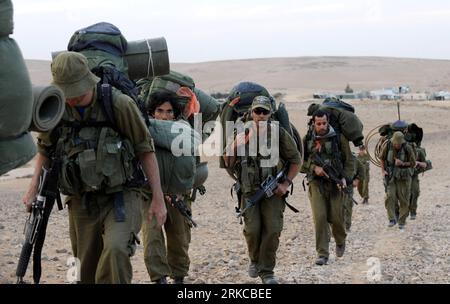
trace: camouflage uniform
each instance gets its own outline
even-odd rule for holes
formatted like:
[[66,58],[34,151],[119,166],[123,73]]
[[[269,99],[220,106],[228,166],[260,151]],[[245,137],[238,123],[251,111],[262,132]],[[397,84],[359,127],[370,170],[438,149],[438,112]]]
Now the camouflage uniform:
[[363,202],[367,203],[369,198],[369,191],[370,171],[370,162],[369,155],[365,154],[361,156],[359,154],[357,157],[358,161],[362,164],[364,173],[363,176],[364,176],[360,181],[357,188],[358,190],[359,195],[363,198]]
[[[350,182],[354,174],[354,161],[350,149],[348,140],[341,134],[336,134],[330,125],[328,136],[324,136],[324,138],[315,140],[313,135],[304,137],[305,151],[305,161],[302,166],[301,172],[306,173],[309,186],[308,193],[313,215],[315,228],[316,250],[319,257],[328,259],[329,255],[330,229],[338,246],[345,246],[346,235],[344,219],[344,209],[345,197],[338,189],[336,184],[324,178],[315,175],[314,170],[316,165],[313,156],[317,152],[324,162],[329,163],[334,167],[342,169],[339,178],[345,178],[349,187],[351,187]],[[320,152],[317,150],[320,145]]]
[[[148,221],[144,221],[142,227],[144,251],[144,259],[146,267],[150,276],[151,281],[156,282],[168,276],[174,279],[182,279],[188,275],[190,263],[190,259],[188,254],[189,246],[191,239],[191,226],[183,215],[174,207],[170,204],[166,202],[167,214],[167,219],[163,227],[158,229],[155,226],[156,222],[149,223]],[[146,198],[142,205],[142,213],[147,215],[150,206],[151,196]],[[188,195],[184,195],[184,201],[190,211],[192,203]],[[164,236],[165,231],[166,240]]]
[[[351,192],[351,194],[345,196],[345,202],[344,207],[345,211],[344,215],[345,221],[345,225],[347,232],[350,231],[352,222],[352,212],[354,203],[352,199],[354,192],[353,186],[349,185]],[[365,170],[364,165],[360,162],[358,158],[354,156],[354,173],[352,181],[356,180],[356,179],[360,180],[358,185],[361,184],[365,177]]]
[[[273,197],[262,199],[259,203],[245,211],[244,216],[244,228],[243,233],[247,243],[250,261],[255,265],[262,280],[273,277],[276,260],[276,254],[279,244],[279,240],[283,226],[283,221],[285,205],[284,200],[276,195],[271,196]],[[283,167],[285,162],[292,164],[300,164],[301,160],[297,147],[293,139],[283,128],[279,127],[279,148],[280,158],[276,166],[272,167],[261,167],[261,161],[268,158],[260,155],[258,146],[257,156],[238,156],[238,160],[241,168],[238,174],[242,190],[241,209],[244,208],[244,204],[245,200],[251,197],[258,190],[261,183],[270,175],[275,176]],[[268,141],[270,141],[271,131],[270,123],[268,126]],[[248,144],[246,144],[246,152],[248,149]]]
[[[389,174],[387,178],[385,178],[385,188],[386,192],[385,205],[387,212],[389,221],[394,223],[398,221],[399,225],[404,225],[409,212],[409,203],[411,191],[411,181],[415,164],[415,154],[412,146],[404,141],[399,151],[395,151],[392,141],[394,140],[395,132],[393,138],[385,146],[381,153],[380,159],[385,163],[385,169]],[[410,162],[410,167],[399,167],[395,166],[395,159],[398,159],[403,162]],[[397,201],[399,201],[399,215],[397,219],[395,212]],[[403,134],[401,138],[403,139]]]
[[[420,190],[419,175],[421,171],[419,168],[415,168],[411,183],[411,196],[409,210],[410,215],[411,215],[415,216],[417,212],[418,200],[418,198],[420,194]],[[416,147],[416,157],[417,161],[422,162],[426,162],[426,153],[425,149],[420,147]]]
[[[142,199],[139,191],[126,185],[134,173],[132,162],[135,154],[154,151],[153,141],[136,105],[129,97],[113,89],[112,94],[112,102],[118,133],[106,124],[102,126],[92,126],[91,122],[106,122],[107,120],[101,108],[95,84],[99,79],[90,73],[90,81],[84,83],[94,88],[92,102],[80,113],[77,109],[66,104],[62,126],[38,136],[38,148],[40,153],[48,157],[55,151],[59,154],[62,160],[62,166],[59,182],[61,192],[67,195],[66,200],[69,211],[70,235],[74,257],[81,259],[81,283],[131,283],[132,273],[130,258],[134,253],[136,240],[141,224],[140,206]],[[71,62],[82,60],[80,54],[69,52],[73,55],[58,55],[52,64],[52,73],[62,66],[68,70]],[[73,87],[66,88],[63,84],[55,83],[61,86],[68,99],[81,95],[69,95]],[[79,62],[73,64],[74,68],[79,67]]]

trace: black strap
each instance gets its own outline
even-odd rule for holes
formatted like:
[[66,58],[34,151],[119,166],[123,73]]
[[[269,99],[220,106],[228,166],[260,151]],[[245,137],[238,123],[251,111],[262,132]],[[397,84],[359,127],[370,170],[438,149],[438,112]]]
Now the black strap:
[[123,191],[119,191],[114,193],[114,207],[115,221],[118,222],[125,222],[125,211],[124,198]]

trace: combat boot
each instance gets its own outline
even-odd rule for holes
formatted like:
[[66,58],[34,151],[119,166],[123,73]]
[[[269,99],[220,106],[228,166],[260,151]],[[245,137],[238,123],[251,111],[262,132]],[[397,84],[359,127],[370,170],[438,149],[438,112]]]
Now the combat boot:
[[396,225],[396,220],[390,220],[388,226],[388,227],[392,227]]
[[161,277],[160,279],[153,281],[155,284],[168,284],[166,277],[164,276],[165,277]]
[[345,249],[345,243],[341,245],[336,245],[336,256],[338,257],[342,257],[344,255]]
[[258,277],[258,273],[257,264],[252,262],[253,263],[250,263],[248,270],[248,275],[252,278],[256,278]]
[[184,277],[175,277],[173,281],[173,284],[184,284]]
[[262,279],[263,284],[279,284],[278,280],[272,275],[268,275],[270,276],[267,276],[263,278]]
[[416,214],[415,213],[411,213],[410,216],[410,220],[415,220],[416,218]]
[[320,256],[320,257],[316,259],[315,264],[321,266],[326,265],[328,261],[328,258],[323,256]]

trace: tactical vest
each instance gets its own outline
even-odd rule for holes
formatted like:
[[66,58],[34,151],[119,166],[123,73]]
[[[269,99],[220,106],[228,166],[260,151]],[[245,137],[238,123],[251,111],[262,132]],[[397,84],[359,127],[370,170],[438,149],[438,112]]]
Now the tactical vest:
[[[308,155],[312,155],[315,153],[319,153],[320,158],[322,159],[324,163],[336,169],[336,171],[340,174],[339,178],[343,178],[343,164],[342,155],[340,149],[340,134],[338,133],[334,136],[328,138],[320,139],[321,146],[321,150],[322,151],[318,152],[316,146],[316,142],[313,138],[310,132],[306,139],[306,147]],[[308,174],[307,177],[308,181],[318,178],[315,174]]]
[[[275,176],[283,167],[285,161],[281,159],[281,154],[278,162],[276,166],[270,167],[261,167],[261,161],[271,158],[271,155],[266,156],[262,156],[259,152],[259,139],[258,137],[257,148],[257,156],[249,156],[248,145],[247,143],[246,148],[246,156],[239,157],[240,161],[240,168],[236,174],[241,178],[239,178],[241,185],[242,192],[246,194],[252,193],[259,189],[262,182],[270,175]],[[268,143],[270,144],[270,135],[271,129],[270,125],[268,130],[269,134],[267,138]],[[259,136],[255,134],[254,136]],[[280,139],[281,141],[281,134]]]
[[[122,190],[125,183],[133,178],[134,169],[133,162],[135,157],[133,147],[130,141],[119,134],[107,119],[100,106],[101,100],[97,99],[90,112],[89,119],[81,121],[76,120],[70,107],[67,108],[58,131],[59,137],[56,147],[56,153],[60,155],[62,162],[59,183],[61,193],[68,195],[81,195],[86,192],[105,191],[105,193],[114,193]],[[113,90],[113,102],[118,92]]]
[[403,162],[409,162],[409,156],[406,148],[406,144],[403,144],[398,152],[394,149],[393,145],[392,145],[389,140],[387,149],[388,151],[386,161],[387,168],[391,168],[395,179],[404,180],[408,179],[412,176],[414,172],[413,168],[401,168],[395,166],[395,157]]

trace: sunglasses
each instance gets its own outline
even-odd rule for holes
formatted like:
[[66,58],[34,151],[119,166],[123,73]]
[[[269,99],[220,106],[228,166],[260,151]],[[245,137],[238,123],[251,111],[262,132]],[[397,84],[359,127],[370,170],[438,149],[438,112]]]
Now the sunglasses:
[[253,110],[254,113],[258,115],[263,114],[263,115],[267,115],[270,114],[270,111],[262,108],[257,108]]

